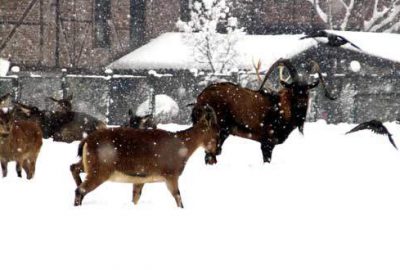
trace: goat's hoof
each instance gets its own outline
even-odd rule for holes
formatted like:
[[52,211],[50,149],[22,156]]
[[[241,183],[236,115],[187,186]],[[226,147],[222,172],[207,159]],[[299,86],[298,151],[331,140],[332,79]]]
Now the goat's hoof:
[[211,154],[206,154],[205,159],[205,163],[209,165],[213,165],[217,163],[217,160],[215,155]]
[[84,195],[79,192],[79,188],[77,188],[75,192],[75,195],[74,206],[79,206],[83,203],[82,202]]

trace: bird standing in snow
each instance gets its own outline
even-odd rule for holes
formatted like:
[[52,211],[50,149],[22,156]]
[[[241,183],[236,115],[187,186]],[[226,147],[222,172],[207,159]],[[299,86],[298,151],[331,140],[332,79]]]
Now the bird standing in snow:
[[392,135],[384,125],[380,121],[376,120],[370,120],[372,121],[365,122],[360,124],[346,133],[347,134],[355,132],[360,130],[369,129],[378,134],[385,135],[387,135],[392,145],[397,149],[397,147],[395,143],[392,138]]
[[326,44],[333,47],[339,47],[348,43],[349,44],[354,47],[360,50],[362,49],[356,45],[348,40],[342,36],[327,32],[328,31],[322,30],[317,30],[305,36],[300,38],[302,41],[302,39],[313,38],[327,38],[328,42]]

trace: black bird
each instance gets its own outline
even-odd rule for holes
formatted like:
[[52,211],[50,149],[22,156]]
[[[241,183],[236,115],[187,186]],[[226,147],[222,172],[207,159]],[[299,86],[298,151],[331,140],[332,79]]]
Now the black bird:
[[388,130],[380,121],[376,120],[370,120],[372,121],[365,122],[360,124],[349,131],[345,133],[347,134],[361,130],[368,129],[369,129],[378,134],[385,135],[387,135],[392,145],[397,149],[397,147],[395,143],[392,138],[392,134],[390,134]]
[[313,38],[327,38],[328,40],[327,45],[334,47],[339,47],[348,43],[354,47],[360,50],[362,49],[356,45],[348,40],[342,36],[327,32],[328,31],[322,30],[318,30],[316,31],[311,33],[305,36],[300,38],[300,39]]

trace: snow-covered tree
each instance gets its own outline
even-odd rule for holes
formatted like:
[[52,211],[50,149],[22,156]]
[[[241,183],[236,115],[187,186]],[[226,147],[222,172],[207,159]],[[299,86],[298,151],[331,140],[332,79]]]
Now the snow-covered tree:
[[331,29],[342,30],[353,30],[379,32],[400,32],[400,0],[305,0],[312,3],[318,15]]
[[202,65],[206,64],[210,70],[212,74],[226,74],[234,68],[237,57],[237,53],[235,50],[235,45],[239,37],[244,34],[244,29],[239,27],[237,18],[231,15],[231,5],[224,0],[198,0],[193,3],[191,10],[191,18],[189,22],[178,21],[177,26],[179,30],[188,33],[196,33],[193,35],[188,35],[186,41],[193,49],[193,54],[195,61]]

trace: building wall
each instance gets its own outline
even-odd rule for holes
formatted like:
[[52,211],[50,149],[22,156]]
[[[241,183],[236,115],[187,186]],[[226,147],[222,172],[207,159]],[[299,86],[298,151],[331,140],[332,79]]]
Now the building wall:
[[[145,36],[131,36],[130,28],[131,22],[130,5],[135,1],[127,0],[111,0],[111,14],[107,24],[110,42],[109,46],[97,46],[95,38],[96,25],[95,14],[95,6],[96,0],[37,0],[11,39],[0,53],[0,57],[9,58],[13,64],[19,65],[24,69],[47,69],[62,68],[91,70],[97,72],[108,63],[130,51],[131,38],[144,39],[143,43],[161,33],[174,30],[175,23],[179,17],[179,1],[146,1],[146,15]],[[18,21],[32,0],[0,0],[0,43],[1,45]],[[59,27],[57,30],[57,10],[59,10]],[[59,53],[57,57],[57,46]],[[59,2],[59,9],[56,7]]]
[[[13,64],[19,65],[24,69],[52,70],[63,68],[100,72],[102,67],[135,48],[134,44],[143,44],[162,33],[176,30],[175,24],[181,15],[181,7],[184,0],[36,0],[36,2],[11,39],[0,53],[0,57],[9,58]],[[247,28],[250,33],[259,34],[268,33],[291,32],[320,23],[314,15],[311,5],[304,4],[305,0],[275,1],[277,0],[259,1],[233,0],[233,12]],[[21,17],[27,7],[32,0],[0,0],[0,45],[5,40],[7,36]],[[111,1],[111,13],[108,23],[110,39],[110,47],[96,47],[95,36],[95,1]],[[131,30],[132,20],[132,6],[139,1],[143,1],[145,8],[144,31],[138,33]],[[59,27],[57,30],[57,10],[59,10]],[[57,47],[59,52],[57,57]]]
[[324,28],[325,25],[314,11],[312,4],[304,0],[289,0],[285,1],[279,0],[257,1],[236,0],[234,3],[234,13],[244,25],[249,33],[256,34],[275,34],[296,33],[300,33],[313,28]]

